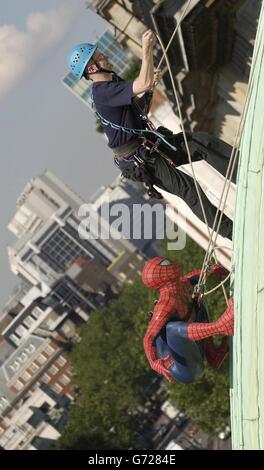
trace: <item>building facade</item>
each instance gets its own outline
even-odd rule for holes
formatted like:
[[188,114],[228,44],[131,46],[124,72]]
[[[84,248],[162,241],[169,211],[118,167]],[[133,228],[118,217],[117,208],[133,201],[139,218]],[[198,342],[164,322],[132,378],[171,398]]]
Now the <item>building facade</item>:
[[[54,175],[47,171],[45,174],[30,182],[26,187],[18,201],[16,214],[8,227],[17,237],[17,241],[8,249],[11,270],[17,275],[25,279],[33,285],[41,287],[44,296],[49,293],[54,283],[58,283],[77,258],[81,257],[89,261],[96,259],[107,269],[123,252],[131,254],[135,251],[135,247],[127,240],[121,239],[116,234],[114,229],[110,232],[109,224],[99,217],[97,212],[91,204],[87,204]],[[81,206],[82,215],[79,215]]]
[[75,401],[77,396],[74,384],[72,380],[72,369],[68,361],[65,351],[70,342],[80,340],[77,330],[77,325],[86,321],[82,316],[62,302],[51,305],[53,298],[49,297],[36,300],[23,309],[1,329],[0,344],[0,445],[7,450],[17,450],[48,449],[52,443],[60,436],[60,430],[67,421],[70,404]]
[[[98,211],[101,217],[113,222],[114,218],[112,211],[115,215],[118,207],[123,216],[121,229],[123,230],[123,236],[128,238],[133,245],[147,257],[153,257],[159,255],[160,251],[155,240],[164,239],[164,227],[166,224],[166,219],[165,208],[159,200],[159,204],[149,199],[142,184],[134,182],[130,180],[124,180],[120,175],[107,187],[101,187],[90,200],[96,211]],[[159,211],[161,218],[156,220],[157,211]]]
[[[119,42],[132,50],[134,54],[141,58],[141,47],[142,33],[149,27],[158,34],[164,46],[168,44],[181,17],[181,22],[168,50],[168,57],[179,98],[184,125],[187,130],[206,130],[218,133],[232,143],[235,131],[223,133],[222,126],[226,129],[225,118],[227,114],[239,117],[244,100],[246,90],[243,86],[248,80],[258,17],[261,4],[261,0],[192,0],[187,8],[188,0],[165,0],[161,2],[153,0],[136,0],[132,2],[128,0],[90,0],[86,3],[92,6],[99,15],[107,21]],[[161,65],[163,80],[163,89],[175,113],[178,114],[176,103],[170,78],[165,61]],[[156,66],[162,55],[160,46],[157,45],[154,52]],[[224,107],[222,102],[223,94],[228,102],[228,106]],[[230,120],[231,125],[238,124],[237,119]],[[234,87],[236,92],[235,97],[228,95],[234,93]]]

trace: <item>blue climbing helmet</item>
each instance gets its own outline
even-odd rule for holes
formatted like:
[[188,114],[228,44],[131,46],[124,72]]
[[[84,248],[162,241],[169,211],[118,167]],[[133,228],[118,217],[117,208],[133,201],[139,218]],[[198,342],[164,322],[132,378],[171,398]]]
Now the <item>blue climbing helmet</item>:
[[92,57],[94,53],[97,48],[97,45],[93,45],[88,43],[82,43],[74,47],[68,57],[68,66],[70,70],[77,79],[81,79],[83,75],[86,66],[89,61]]

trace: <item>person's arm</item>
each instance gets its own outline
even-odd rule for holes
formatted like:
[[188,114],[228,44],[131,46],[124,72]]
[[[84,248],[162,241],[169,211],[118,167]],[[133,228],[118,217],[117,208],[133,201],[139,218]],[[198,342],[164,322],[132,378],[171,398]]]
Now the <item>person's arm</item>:
[[158,69],[154,71],[154,79],[152,88],[144,93],[143,95],[134,97],[134,102],[147,114],[149,113],[153,96],[155,86],[157,86],[160,81],[161,77],[161,71]]
[[210,276],[228,276],[229,272],[228,270],[219,264],[215,264],[211,266],[209,273]]
[[149,91],[147,92],[145,92],[144,95],[140,96],[140,97],[138,96],[134,97],[134,98],[133,102],[146,114],[148,114],[150,109],[153,93],[154,92]]
[[192,285],[198,283],[199,277],[201,273],[201,269],[197,269],[197,270],[191,272],[187,274],[180,278],[181,282],[185,284],[189,284],[190,283]]
[[146,333],[144,339],[144,350],[150,364],[151,368],[160,374],[164,375],[165,378],[170,381],[172,379],[167,369],[171,366],[171,361],[168,362],[165,358],[158,358],[156,349],[155,344],[155,340],[168,319],[173,309],[174,304],[169,298],[161,296],[158,303],[156,305],[150,322]]
[[154,74],[153,53],[153,49],[155,42],[155,35],[150,29],[143,34],[142,41],[142,62],[140,72],[138,76],[133,83],[133,96],[135,96],[152,89],[154,80]]

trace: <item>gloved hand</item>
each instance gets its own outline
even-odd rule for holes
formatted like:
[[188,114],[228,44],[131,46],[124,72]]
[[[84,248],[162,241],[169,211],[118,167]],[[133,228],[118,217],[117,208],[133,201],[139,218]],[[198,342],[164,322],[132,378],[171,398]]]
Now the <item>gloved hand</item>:
[[174,381],[173,380],[173,379],[168,370],[168,369],[173,363],[174,362],[169,355],[165,356],[165,357],[158,359],[153,363],[152,368],[154,370],[158,373],[162,375],[170,382]]
[[228,270],[219,264],[215,264],[210,268],[209,275],[227,276],[228,276],[229,272]]
[[196,286],[194,285],[198,284],[199,278],[200,277],[198,273],[197,275],[192,276],[189,280],[189,281],[192,286]]

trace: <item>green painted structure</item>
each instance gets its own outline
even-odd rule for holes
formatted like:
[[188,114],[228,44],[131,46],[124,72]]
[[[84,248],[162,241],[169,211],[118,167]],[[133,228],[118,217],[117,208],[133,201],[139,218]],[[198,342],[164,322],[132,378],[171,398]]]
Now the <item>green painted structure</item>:
[[264,21],[264,1],[262,6],[255,45],[251,71],[252,89],[249,100],[249,106],[242,138],[239,174],[238,178],[234,237],[234,250],[233,263],[235,267],[233,286],[235,305],[235,334],[233,342],[233,357],[231,375],[231,407],[232,445],[234,450],[243,450],[264,449],[264,168]]

